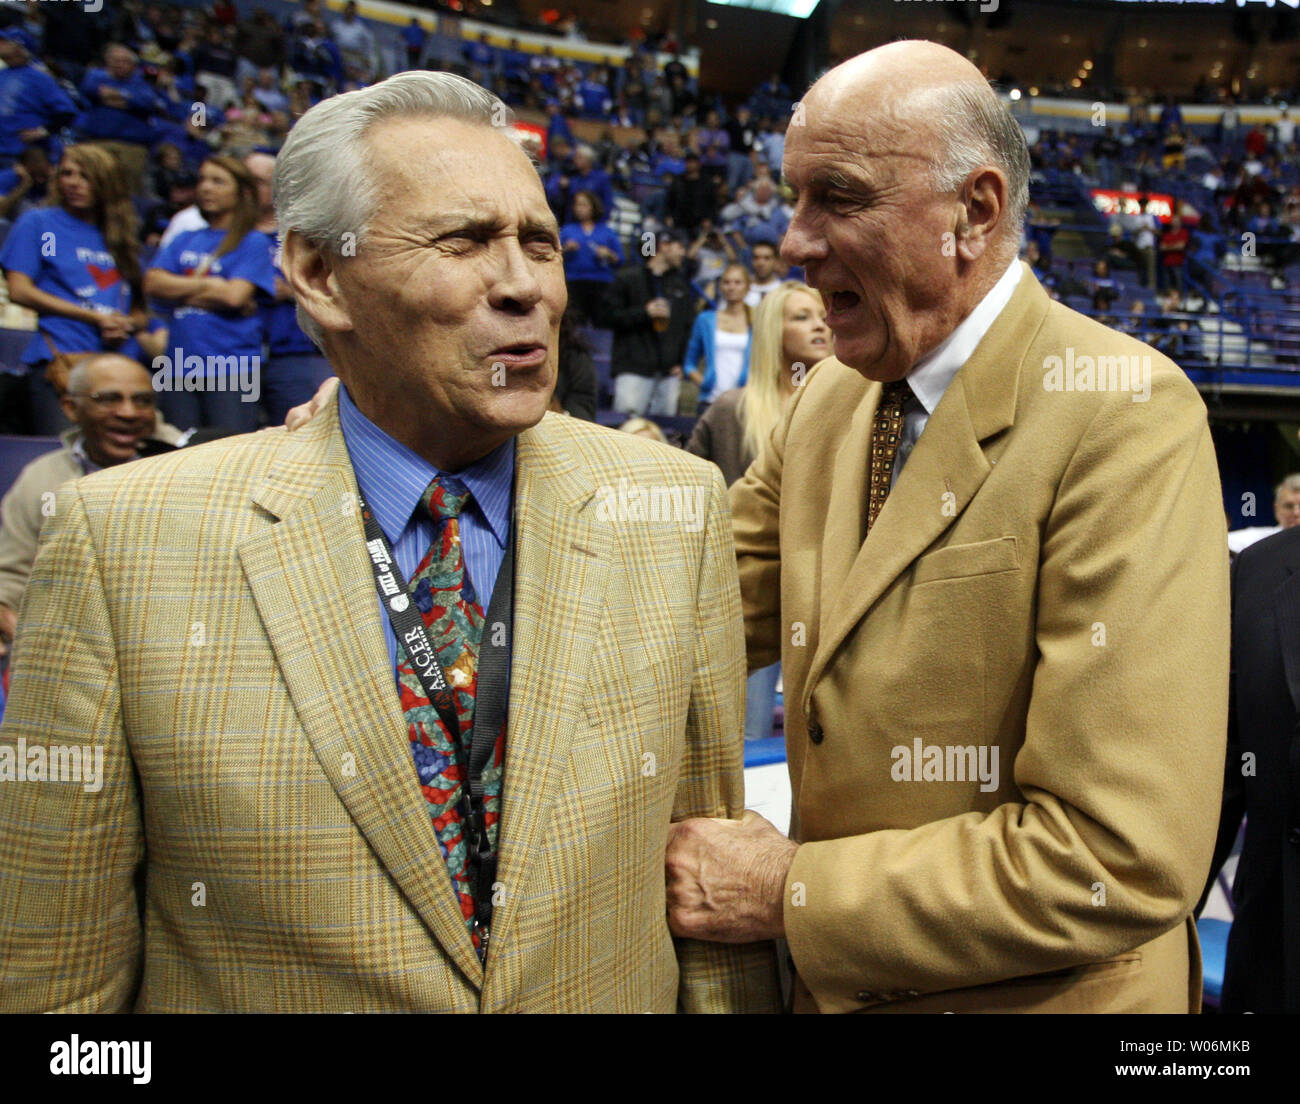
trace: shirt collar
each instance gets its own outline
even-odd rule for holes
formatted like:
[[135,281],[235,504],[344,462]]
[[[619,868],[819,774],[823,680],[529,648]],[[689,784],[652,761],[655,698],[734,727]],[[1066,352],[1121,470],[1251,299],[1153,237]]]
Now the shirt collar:
[[932,414],[956,373],[972,354],[1010,299],[1021,277],[1021,261],[1014,259],[1000,278],[973,310],[942,343],[916,363],[906,378],[911,389],[928,414]]
[[85,447],[85,440],[79,429],[74,427],[71,436],[67,437],[65,442],[82,467],[84,472],[88,474],[102,470],[102,466],[89,457]]
[[[356,407],[345,386],[339,386],[339,422],[361,492],[388,540],[395,545],[411,520],[422,495],[434,477],[447,474],[376,426]],[[516,441],[512,438],[477,461],[453,475],[471,492],[473,503],[490,528],[499,546],[504,550],[509,532]]]

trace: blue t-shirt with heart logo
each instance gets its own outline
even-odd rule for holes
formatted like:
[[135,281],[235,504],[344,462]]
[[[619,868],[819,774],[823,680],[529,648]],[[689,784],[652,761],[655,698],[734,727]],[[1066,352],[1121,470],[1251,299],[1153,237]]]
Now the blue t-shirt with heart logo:
[[[197,355],[205,357],[260,356],[262,349],[262,319],[259,312],[215,310],[181,304],[173,305],[168,345],[173,353],[179,349],[184,356]],[[227,279],[247,279],[263,296],[274,296],[275,271],[272,261],[274,242],[268,235],[254,230],[248,232],[234,249],[211,261],[206,274]],[[179,275],[192,275],[219,246],[227,232],[209,227],[180,233],[156,256],[151,266]]]
[[[98,228],[77,218],[59,206],[30,210],[17,220],[0,250],[0,266],[7,272],[20,272],[28,276],[38,290],[101,313],[130,312],[132,294]],[[39,330],[24,352],[23,362],[30,365],[51,359],[50,346],[43,335],[47,335],[59,352],[103,351],[100,329],[91,323],[42,313]]]

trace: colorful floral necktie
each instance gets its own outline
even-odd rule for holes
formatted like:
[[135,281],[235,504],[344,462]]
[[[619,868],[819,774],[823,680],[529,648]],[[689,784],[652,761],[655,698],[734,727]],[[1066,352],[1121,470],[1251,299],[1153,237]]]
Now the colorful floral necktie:
[[[452,476],[435,477],[419,502],[434,523],[434,537],[411,582],[412,594],[455,700],[461,733],[459,747],[421,685],[399,640],[397,658],[402,705],[407,719],[415,767],[458,902],[480,959],[485,953],[487,933],[475,922],[474,889],[470,875],[468,845],[463,831],[468,817],[469,795],[466,775],[474,714],[479,651],[485,613],[465,572],[458,517],[470,498],[469,490]],[[504,721],[483,776],[486,826],[490,847],[496,849],[503,772],[505,728]]]

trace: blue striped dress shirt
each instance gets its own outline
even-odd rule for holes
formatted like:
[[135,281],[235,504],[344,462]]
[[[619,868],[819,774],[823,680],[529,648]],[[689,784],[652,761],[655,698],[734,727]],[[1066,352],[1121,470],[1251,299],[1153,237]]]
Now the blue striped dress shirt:
[[[443,472],[374,425],[358,409],[344,386],[340,386],[338,405],[341,428],[361,493],[393,548],[404,581],[410,581],[433,538],[433,522],[427,518],[412,516],[431,479]],[[482,607],[486,613],[510,533],[515,451],[514,438],[454,475],[468,488],[473,498],[460,517],[461,542],[468,578]],[[387,613],[377,595],[390,661],[396,679],[397,642]]]

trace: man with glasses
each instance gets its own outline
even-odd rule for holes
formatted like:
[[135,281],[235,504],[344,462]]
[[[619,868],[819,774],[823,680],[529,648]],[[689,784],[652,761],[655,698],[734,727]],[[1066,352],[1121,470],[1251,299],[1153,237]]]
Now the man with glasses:
[[69,376],[69,392],[60,400],[64,411],[74,424],[61,435],[62,448],[38,458],[26,466],[0,504],[0,655],[4,655],[14,634],[19,605],[36,556],[41,527],[53,510],[54,492],[64,482],[103,468],[169,449],[180,441],[180,431],[159,420],[149,372],[139,363],[119,354],[101,354],[81,360]]

